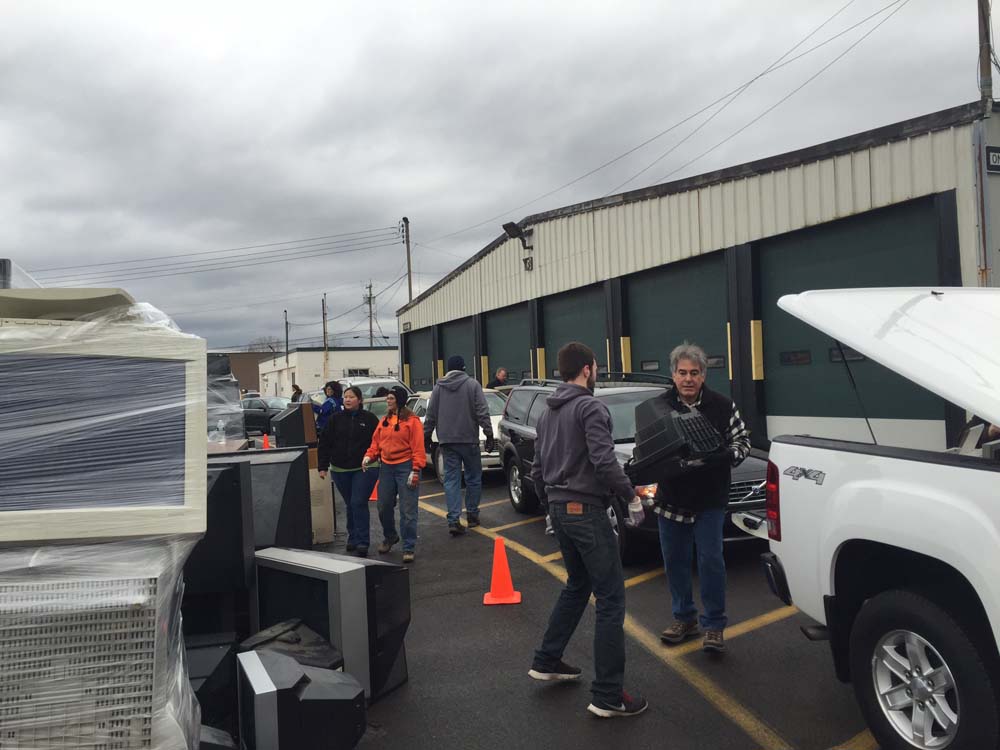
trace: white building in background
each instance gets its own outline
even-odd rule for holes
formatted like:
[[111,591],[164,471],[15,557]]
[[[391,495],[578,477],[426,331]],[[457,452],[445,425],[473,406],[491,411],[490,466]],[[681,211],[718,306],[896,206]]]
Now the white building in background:
[[286,355],[282,352],[259,362],[260,388],[263,395],[291,396],[293,383],[297,383],[304,392],[320,390],[327,381],[353,377],[399,376],[399,355],[397,347],[389,346],[361,347],[331,348],[325,351],[322,347],[295,348]]

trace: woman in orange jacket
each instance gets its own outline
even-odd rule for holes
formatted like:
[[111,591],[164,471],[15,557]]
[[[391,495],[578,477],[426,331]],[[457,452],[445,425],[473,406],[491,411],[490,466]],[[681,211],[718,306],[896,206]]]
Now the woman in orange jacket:
[[380,462],[378,482],[378,511],[384,538],[378,549],[379,554],[387,554],[400,538],[396,531],[394,512],[398,496],[404,563],[414,562],[417,533],[417,517],[420,474],[426,463],[422,422],[405,405],[409,395],[403,387],[395,386],[387,396],[388,413],[377,427],[362,463],[362,471],[367,470],[368,464],[376,459]]

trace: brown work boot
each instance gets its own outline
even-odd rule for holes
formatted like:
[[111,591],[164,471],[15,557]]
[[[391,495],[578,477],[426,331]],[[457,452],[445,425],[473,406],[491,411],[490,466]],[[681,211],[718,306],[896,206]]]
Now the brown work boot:
[[726,647],[722,630],[706,630],[703,642],[703,651],[713,653],[725,653]]
[[669,644],[678,644],[689,638],[696,636],[701,632],[697,622],[691,622],[687,623],[675,619],[672,625],[663,631],[660,636],[660,640],[664,643]]
[[399,537],[397,536],[392,538],[387,538],[378,546],[377,550],[379,554],[387,554],[395,544],[399,542]]

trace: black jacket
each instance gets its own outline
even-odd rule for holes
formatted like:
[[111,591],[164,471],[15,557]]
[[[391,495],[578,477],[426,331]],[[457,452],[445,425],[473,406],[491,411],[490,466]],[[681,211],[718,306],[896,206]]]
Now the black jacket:
[[[749,434],[734,403],[730,398],[703,386],[698,409],[721,435],[726,449],[714,460],[710,460],[706,466],[692,470],[682,475],[662,479],[659,483],[656,498],[661,505],[666,504],[675,508],[693,511],[724,509],[728,504],[731,479],[731,467],[742,462],[750,451]],[[667,398],[675,410],[682,413],[690,412],[690,408],[680,400],[675,389],[671,389],[660,398]]]
[[584,387],[564,382],[546,401],[548,407],[538,421],[535,456],[531,474],[532,483],[539,497],[553,503],[580,502],[605,508],[607,495],[613,494],[629,500],[636,494],[615,455],[610,412],[605,404]]
[[362,460],[369,447],[379,420],[375,415],[362,409],[352,411],[341,411],[333,413],[319,437],[318,448],[318,469],[325,472],[330,465],[342,469],[355,469],[360,468]]

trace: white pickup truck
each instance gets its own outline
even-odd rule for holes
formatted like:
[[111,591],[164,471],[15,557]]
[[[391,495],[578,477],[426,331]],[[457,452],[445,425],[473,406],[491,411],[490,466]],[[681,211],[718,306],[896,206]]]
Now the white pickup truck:
[[[800,436],[779,436],[771,443],[766,490],[766,526],[771,548],[762,561],[774,593],[821,624],[802,629],[809,638],[830,641],[837,677],[852,684],[866,720],[882,750],[910,748],[996,749],[1000,738],[1000,440],[975,448],[975,432],[963,450],[937,452]],[[905,288],[816,291],[782,297],[778,306],[835,339],[993,424],[1000,424],[1000,289]]]

